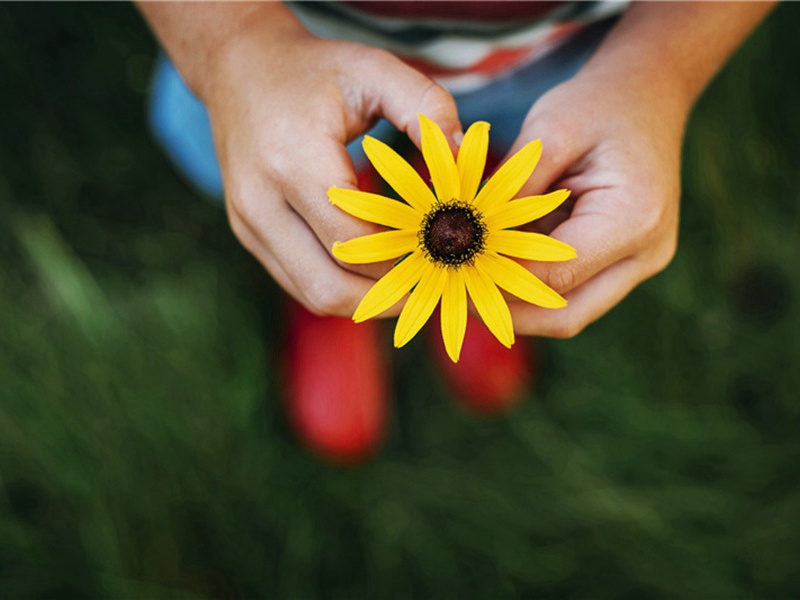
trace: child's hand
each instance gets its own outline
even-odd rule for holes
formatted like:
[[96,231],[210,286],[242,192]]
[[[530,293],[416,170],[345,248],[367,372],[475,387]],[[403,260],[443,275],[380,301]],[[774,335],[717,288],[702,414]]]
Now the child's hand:
[[[329,254],[334,242],[372,233],[371,226],[335,208],[327,199],[328,187],[356,187],[356,180],[345,144],[367,130],[380,117],[385,117],[419,144],[418,113],[430,115],[451,137],[461,130],[454,102],[447,92],[388,53],[364,46],[338,41],[323,41],[298,30],[280,44],[254,29],[228,46],[217,68],[219,76],[206,96],[226,192],[226,203],[231,226],[242,244],[258,258],[279,284],[310,310],[322,314],[349,316],[374,281],[346,270]],[[384,270],[362,268],[362,274],[379,276]]]
[[[284,289],[312,311],[322,314],[350,316],[375,279],[387,271],[386,266],[344,268],[329,254],[334,242],[374,232],[371,225],[350,216],[331,205],[326,195],[329,186],[356,187],[356,179],[345,144],[367,130],[380,117],[385,117],[419,144],[418,112],[437,121],[451,140],[461,130],[454,101],[446,91],[387,52],[356,44],[315,38],[300,27],[264,29],[253,25],[225,45],[200,91],[209,110],[225,188],[227,210],[232,228],[245,247],[254,254]],[[360,275],[346,269],[359,269]]]
[[512,313],[518,333],[556,337],[571,337],[605,313],[642,281],[664,269],[675,253],[680,189],[680,148],[688,106],[678,94],[647,82],[581,75],[545,94],[530,111],[513,151],[531,139],[542,138],[543,157],[526,189],[519,195],[540,194],[547,190],[566,187],[573,191],[570,200],[560,211],[533,225],[576,248],[578,258],[568,262],[528,264],[532,271],[569,300],[568,307],[554,311],[519,302],[511,302]]
[[557,217],[539,225],[577,249],[578,259],[569,262],[531,265],[530,269],[569,300],[567,308],[551,311],[515,302],[510,307],[519,333],[570,338],[606,312],[642,281],[663,269],[670,261],[676,249],[680,187],[680,148],[688,112],[705,85],[733,50],[772,6],[768,3],[713,3],[634,3],[577,76],[543,96],[530,111],[515,147],[539,136],[543,142],[542,161],[523,193],[537,194],[549,188],[567,187],[573,191],[573,202]]

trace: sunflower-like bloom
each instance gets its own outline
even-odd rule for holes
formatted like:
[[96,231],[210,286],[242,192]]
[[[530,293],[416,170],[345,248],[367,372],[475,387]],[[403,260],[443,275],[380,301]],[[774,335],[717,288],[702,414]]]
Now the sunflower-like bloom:
[[393,268],[372,286],[352,316],[357,323],[378,316],[411,292],[395,326],[394,347],[402,347],[416,335],[441,300],[441,330],[446,350],[452,361],[458,362],[466,328],[469,295],[483,321],[499,341],[509,348],[514,342],[513,320],[500,288],[525,301],[547,308],[565,307],[567,301],[509,256],[525,260],[565,261],[576,257],[573,247],[542,234],[513,230],[554,210],[570,195],[568,189],[512,200],[531,175],[543,151],[540,140],[530,142],[503,164],[481,188],[489,140],[489,123],[477,121],[467,130],[455,160],[443,132],[433,121],[420,114],[422,153],[431,175],[433,191],[403,158],[379,140],[365,136],[362,147],[377,171],[405,202],[366,192],[333,187],[327,192],[332,203],[354,216],[392,229],[333,244],[333,255],[345,262],[357,265],[400,258]]

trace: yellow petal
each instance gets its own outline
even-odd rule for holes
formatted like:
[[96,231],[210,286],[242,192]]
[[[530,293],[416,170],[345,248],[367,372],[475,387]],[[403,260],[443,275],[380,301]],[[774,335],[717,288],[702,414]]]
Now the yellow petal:
[[511,230],[499,230],[488,236],[486,246],[487,250],[522,259],[553,262],[570,260],[576,257],[575,249],[563,242],[542,234]]
[[433,193],[418,174],[399,154],[382,142],[369,136],[365,136],[363,142],[363,148],[370,161],[383,178],[409,205],[424,213],[430,208],[435,201]]
[[480,259],[480,266],[497,285],[512,294],[527,302],[547,308],[560,308],[567,305],[567,301],[521,265],[513,260],[491,253],[486,253]]
[[406,258],[373,285],[358,305],[353,316],[354,322],[361,322],[379,315],[391,307],[396,303],[419,282],[424,268],[430,264],[421,252],[415,252]]
[[340,260],[353,264],[364,264],[393,259],[412,252],[418,246],[418,237],[416,232],[404,230],[389,231],[358,237],[343,243],[335,242],[332,249],[333,255]]
[[483,177],[488,149],[490,124],[486,122],[481,121],[473,123],[468,129],[458,152],[457,165],[460,181],[460,200],[464,202],[473,202],[480,183]]
[[542,154],[542,145],[540,140],[535,140],[527,144],[504,163],[490,178],[478,194],[475,200],[476,207],[485,213],[491,212],[510,200],[517,194],[530,177]]
[[459,180],[459,173],[452,152],[444,135],[438,125],[420,113],[419,117],[421,132],[421,143],[423,156],[430,173],[432,182],[437,196],[441,201],[447,201],[459,198],[460,185]]
[[447,278],[447,270],[430,264],[424,269],[420,281],[410,296],[403,309],[397,322],[394,333],[394,346],[400,348],[412,339],[430,317],[440,298]]
[[441,308],[441,329],[445,348],[448,355],[453,362],[458,362],[465,334],[467,322],[467,297],[463,273],[461,269],[449,271],[442,295]]
[[418,230],[423,216],[404,203],[376,194],[355,190],[332,187],[328,189],[328,197],[332,203],[346,212],[360,219],[396,229],[409,229]]
[[510,348],[514,342],[513,324],[508,306],[502,295],[490,278],[479,266],[480,261],[476,261],[475,266],[462,268],[467,289],[479,314],[488,328],[503,345]]
[[485,222],[490,232],[519,226],[540,218],[554,210],[565,201],[570,194],[569,190],[563,189],[539,196],[532,196],[514,200],[500,206],[499,209],[485,215]]

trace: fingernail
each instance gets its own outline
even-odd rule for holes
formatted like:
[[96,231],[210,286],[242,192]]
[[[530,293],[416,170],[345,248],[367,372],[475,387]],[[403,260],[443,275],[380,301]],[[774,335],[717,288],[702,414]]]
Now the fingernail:
[[461,131],[457,131],[452,137],[453,141],[454,141],[456,146],[460,147],[464,137],[464,133]]

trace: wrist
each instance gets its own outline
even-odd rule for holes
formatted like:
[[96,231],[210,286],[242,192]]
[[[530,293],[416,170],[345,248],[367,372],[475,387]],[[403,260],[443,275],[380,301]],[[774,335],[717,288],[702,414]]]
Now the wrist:
[[575,77],[602,98],[617,99],[624,112],[635,112],[639,109],[648,114],[655,120],[681,126],[685,123],[698,95],[681,75],[681,73],[664,68],[662,63],[648,61],[642,56],[629,57],[619,56],[607,60],[591,62]]
[[770,2],[754,3],[738,2],[660,3],[633,3],[585,67],[586,75],[618,81],[630,88],[637,87],[655,106],[667,104],[686,116],[710,80],[747,35],[772,7]]
[[139,2],[138,7],[150,24],[164,49],[170,57],[187,85],[196,95],[205,101],[209,88],[219,69],[222,57],[240,40],[259,34],[263,42],[274,42],[290,32],[305,32],[304,28],[287,7],[278,2],[256,3],[201,3]]
[[272,60],[277,65],[281,59],[281,52],[289,45],[304,37],[310,37],[309,33],[287,8],[280,3],[266,2],[239,20],[236,27],[230,30],[226,36],[217,38],[210,44],[206,46],[202,62],[196,64],[196,70],[189,75],[191,82],[186,82],[204,103],[209,104],[220,87],[223,94],[229,93],[228,83],[233,76],[241,83],[245,83],[250,77],[249,70],[259,64],[267,64]]

